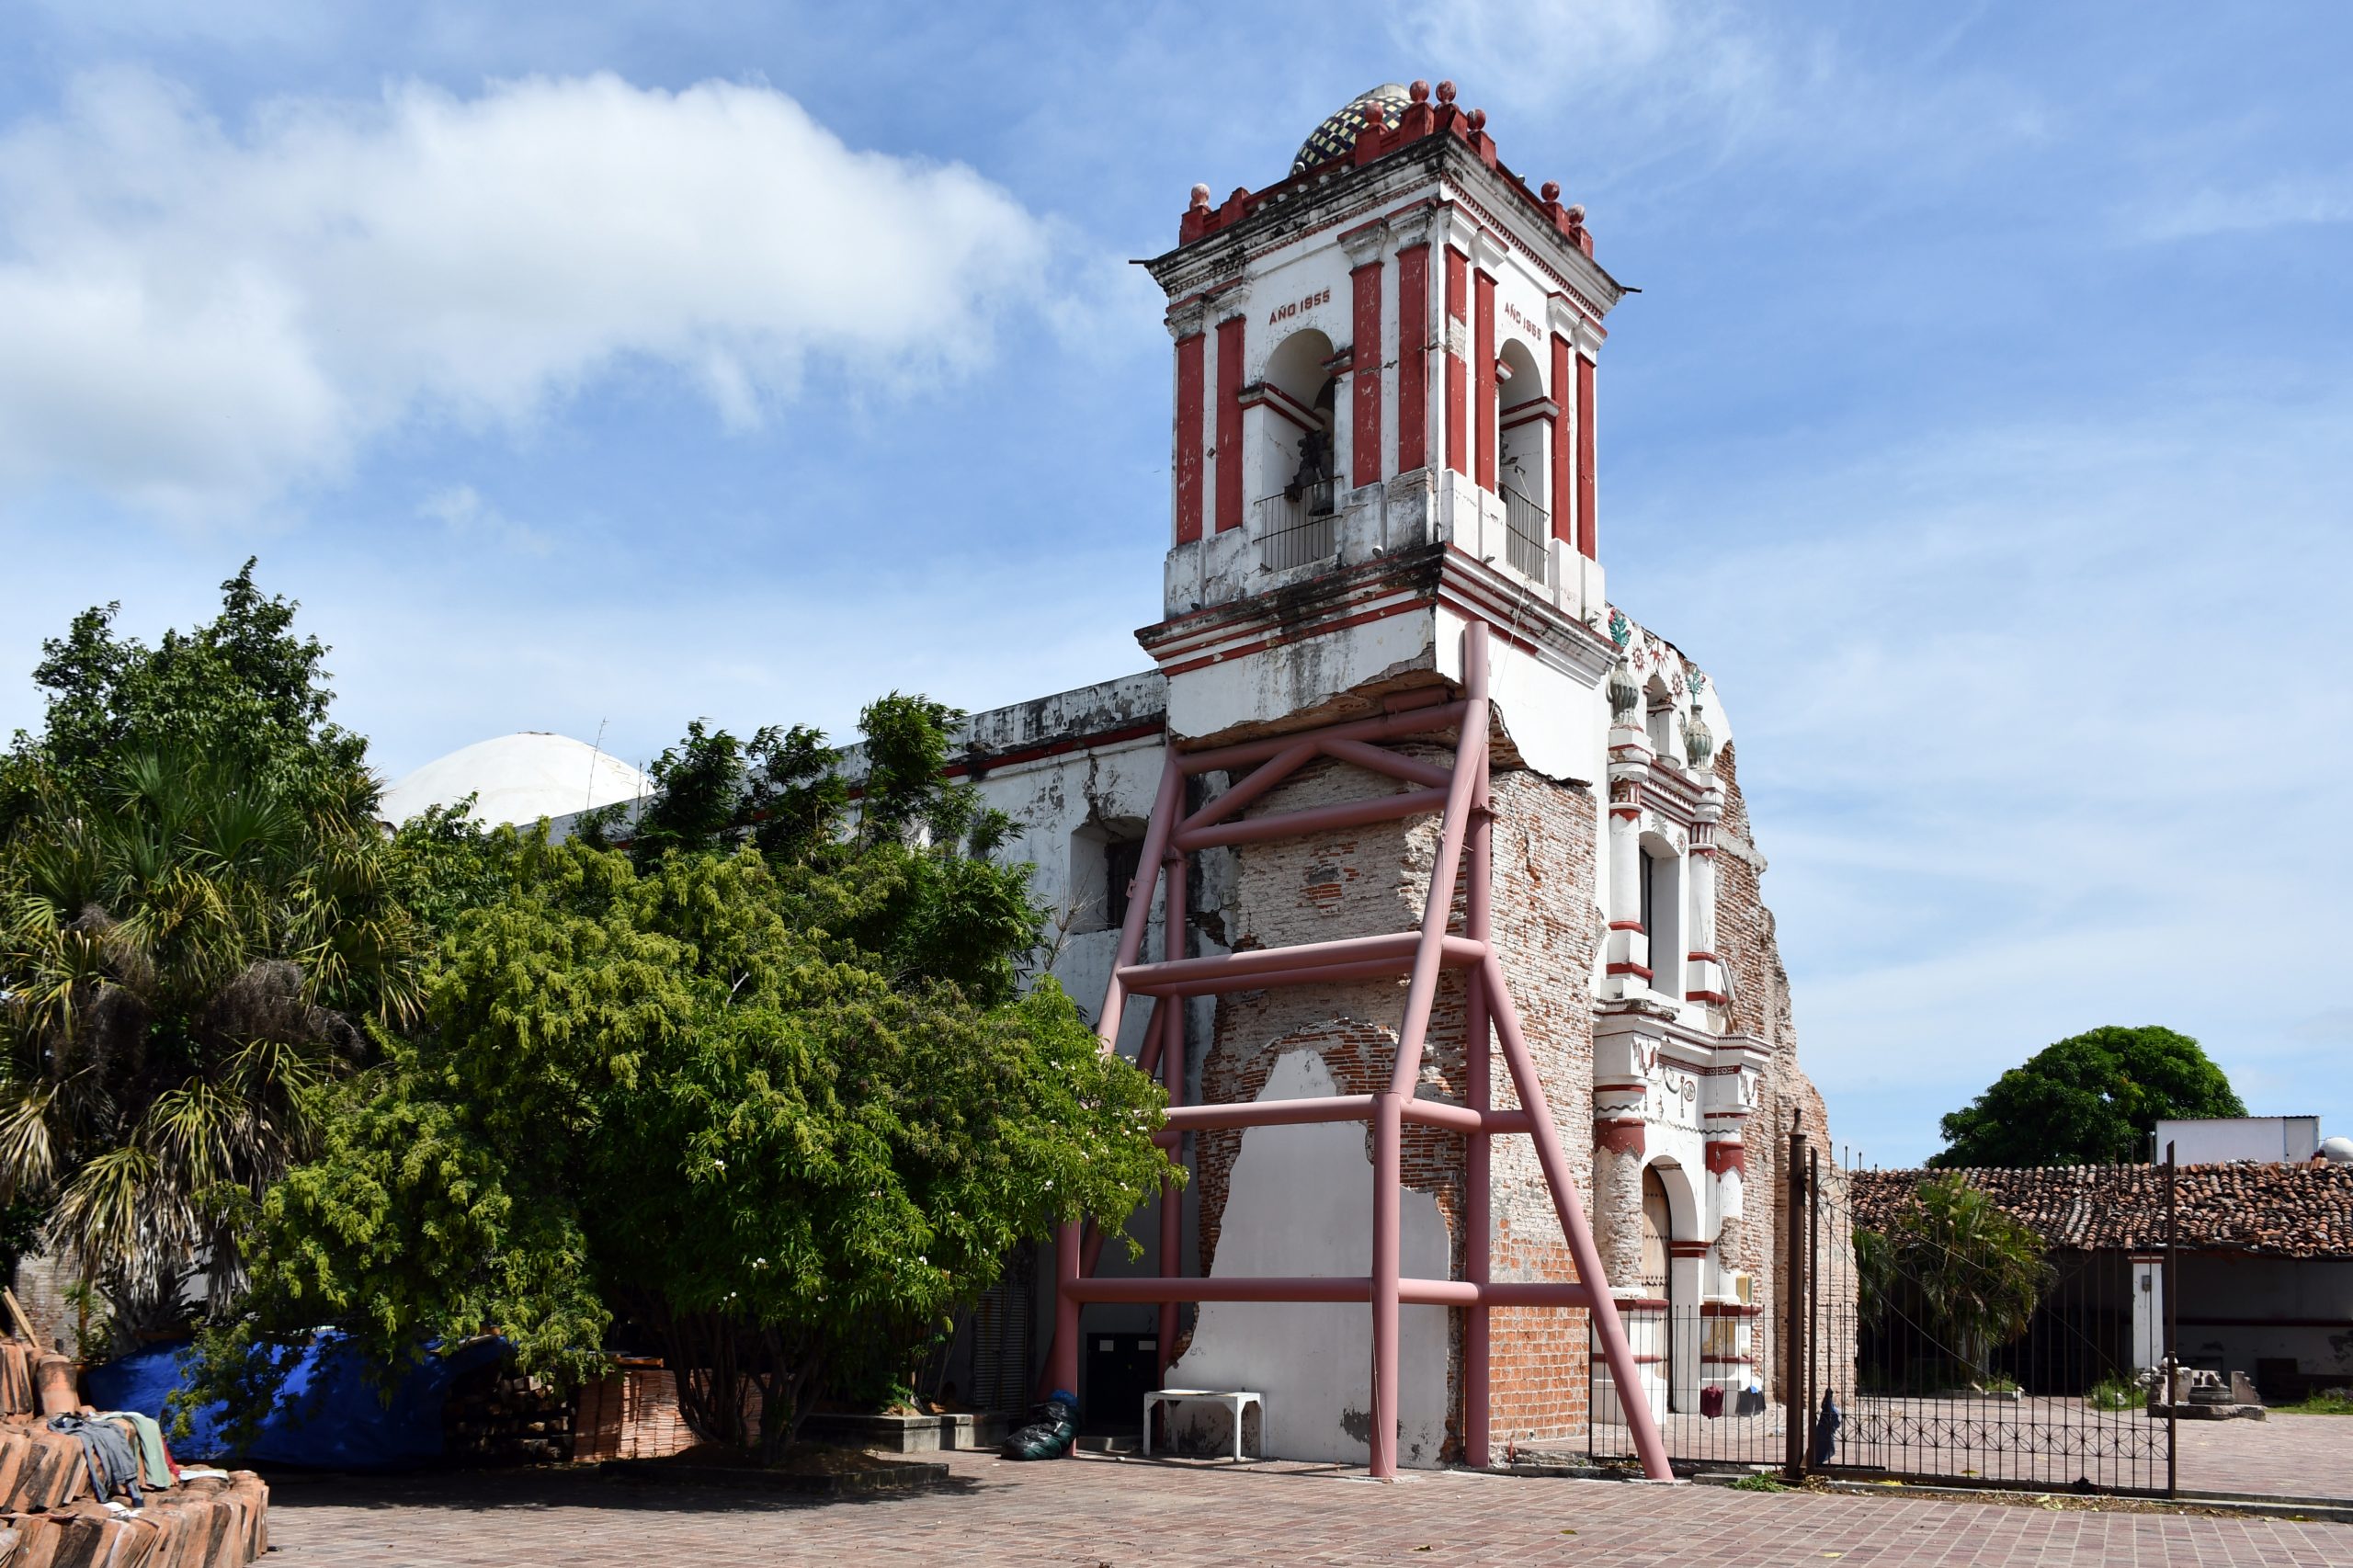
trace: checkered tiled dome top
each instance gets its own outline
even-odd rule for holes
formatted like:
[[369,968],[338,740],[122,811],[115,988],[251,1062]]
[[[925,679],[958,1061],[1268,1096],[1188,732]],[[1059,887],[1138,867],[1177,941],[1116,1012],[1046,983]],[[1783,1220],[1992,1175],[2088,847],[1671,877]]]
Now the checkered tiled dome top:
[[1407,86],[1391,82],[1364,92],[1320,123],[1302,145],[1289,172],[1294,175],[1320,164],[1348,154],[1353,148],[1358,135],[1377,111],[1381,117],[1384,129],[1394,129],[1411,99]]

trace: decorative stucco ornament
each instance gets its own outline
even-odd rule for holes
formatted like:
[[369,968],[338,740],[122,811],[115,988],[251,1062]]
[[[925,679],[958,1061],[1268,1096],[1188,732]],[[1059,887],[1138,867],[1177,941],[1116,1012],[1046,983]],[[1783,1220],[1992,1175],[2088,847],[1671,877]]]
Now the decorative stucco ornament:
[[1627,659],[1621,656],[1612,666],[1608,686],[1613,725],[1631,726],[1634,724],[1641,694]]
[[1684,745],[1687,761],[1692,771],[1704,771],[1709,768],[1714,748],[1714,739],[1696,702],[1690,708],[1684,727]]
[[1608,620],[1608,636],[1622,653],[1627,648],[1631,640],[1632,629],[1631,623],[1622,611],[1612,607]]

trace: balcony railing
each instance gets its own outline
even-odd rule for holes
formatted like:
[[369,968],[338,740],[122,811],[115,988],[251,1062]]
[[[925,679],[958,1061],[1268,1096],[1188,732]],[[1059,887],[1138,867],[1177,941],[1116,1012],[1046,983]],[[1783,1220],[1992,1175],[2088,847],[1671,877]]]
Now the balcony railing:
[[1503,492],[1506,508],[1506,559],[1511,567],[1540,584],[1546,582],[1550,551],[1549,514],[1529,498],[1507,487]]
[[1336,549],[1336,481],[1326,480],[1300,487],[1295,494],[1279,493],[1257,503],[1262,566],[1268,570],[1280,570],[1308,564],[1334,554]]

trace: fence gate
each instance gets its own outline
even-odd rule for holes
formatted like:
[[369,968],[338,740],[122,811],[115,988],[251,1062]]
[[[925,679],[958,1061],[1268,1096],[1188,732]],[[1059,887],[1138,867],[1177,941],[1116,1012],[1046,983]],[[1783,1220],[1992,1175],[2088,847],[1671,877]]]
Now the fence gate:
[[[2151,1392],[2172,1356],[2174,1202],[2169,1165],[2164,1248],[2144,1254],[2020,1248],[2010,1223],[1966,1185],[1941,1183],[1919,1194],[1906,1218],[1861,1232],[1849,1210],[1846,1174],[1792,1133],[1774,1212],[1790,1217],[1774,1278],[1752,1301],[1671,1301],[1658,1360],[1670,1394],[1660,1417],[1671,1459],[1684,1470],[1771,1467],[1790,1475],[1826,1473],[1975,1485],[2170,1495],[2176,1485],[2173,1418],[2150,1414]],[[1615,1460],[1633,1451],[1596,1357],[1589,1446],[1596,1459]],[[1697,1372],[1669,1368],[1695,1351]],[[1754,1369],[1724,1379],[1715,1369]]]

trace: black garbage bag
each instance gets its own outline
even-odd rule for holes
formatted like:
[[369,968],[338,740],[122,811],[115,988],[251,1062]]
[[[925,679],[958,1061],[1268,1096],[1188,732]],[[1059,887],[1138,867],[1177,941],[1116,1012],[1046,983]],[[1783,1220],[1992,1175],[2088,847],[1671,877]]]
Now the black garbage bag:
[[1029,1422],[1006,1437],[1001,1449],[1002,1457],[1009,1460],[1025,1460],[1060,1458],[1069,1450],[1076,1435],[1077,1404],[1074,1395],[1060,1390],[1032,1410]]
[[1835,1461],[1838,1435],[1844,1417],[1831,1392],[1826,1390],[1823,1395],[1820,1410],[1813,1428],[1812,1447],[1812,1463],[1816,1466],[1828,1466]]

